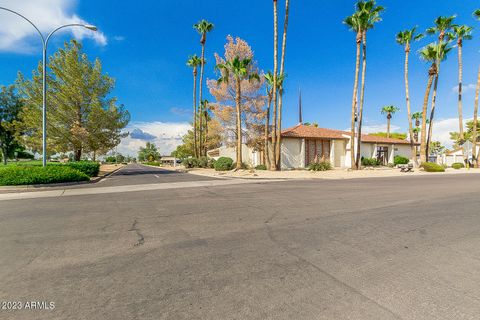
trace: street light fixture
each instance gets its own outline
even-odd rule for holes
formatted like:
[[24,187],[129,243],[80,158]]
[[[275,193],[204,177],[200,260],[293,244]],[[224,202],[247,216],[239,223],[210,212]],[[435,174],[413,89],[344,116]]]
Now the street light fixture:
[[43,88],[42,120],[42,164],[44,168],[46,166],[47,134],[46,130],[47,122],[46,110],[47,106],[47,101],[46,97],[47,91],[46,66],[48,43],[52,35],[58,31],[64,28],[71,27],[82,27],[93,31],[97,31],[98,29],[95,25],[79,24],[69,24],[63,25],[55,29],[51,32],[45,37],[44,35],[34,23],[27,18],[21,14],[13,10],[4,7],[0,7],[0,11],[1,10],[7,11],[16,15],[22,18],[32,25],[35,29],[39,35],[42,41],[43,47],[43,60],[42,64]]

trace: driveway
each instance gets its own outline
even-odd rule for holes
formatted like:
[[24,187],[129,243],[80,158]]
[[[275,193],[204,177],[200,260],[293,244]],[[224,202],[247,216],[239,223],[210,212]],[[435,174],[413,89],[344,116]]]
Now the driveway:
[[[54,302],[54,310],[0,311],[0,319],[319,319],[450,319],[477,319],[480,312],[480,243],[479,180],[473,175],[457,175],[328,181],[294,181],[216,185],[210,181],[184,182],[209,184],[168,189],[8,200],[0,201],[0,301],[37,301]],[[175,175],[164,174],[165,180]],[[116,174],[112,180],[124,178]]]

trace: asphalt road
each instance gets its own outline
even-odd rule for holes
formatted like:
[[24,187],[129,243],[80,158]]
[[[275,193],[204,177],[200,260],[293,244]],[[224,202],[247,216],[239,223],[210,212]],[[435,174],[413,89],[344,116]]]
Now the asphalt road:
[[[159,176],[156,181],[169,184],[181,179],[185,186],[173,189],[81,195],[0,201],[0,301],[37,301],[54,302],[56,309],[11,311],[0,310],[0,319],[347,319],[480,319],[480,216],[479,179],[474,175],[460,175],[326,181],[297,181],[190,187],[187,180],[199,177],[170,173]],[[132,174],[111,177],[112,186],[120,180],[152,183],[149,173]],[[127,167],[128,172],[145,171],[144,167]]]

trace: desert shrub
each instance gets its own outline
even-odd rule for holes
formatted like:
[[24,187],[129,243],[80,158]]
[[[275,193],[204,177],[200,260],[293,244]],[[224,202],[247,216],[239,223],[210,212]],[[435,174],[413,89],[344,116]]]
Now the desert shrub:
[[427,172],[445,172],[445,168],[442,166],[435,163],[427,162],[425,162],[421,164],[421,167]]
[[108,163],[116,163],[117,158],[114,156],[109,156],[105,158],[105,162]]
[[462,163],[454,163],[453,165],[452,163],[452,168],[459,170],[460,169],[465,167],[466,166]]
[[198,167],[198,162],[199,162],[197,158],[191,157],[193,158],[187,158],[183,160],[182,164],[183,164],[185,168],[189,169],[190,168],[194,168]]
[[267,169],[266,165],[258,165],[254,168],[257,170],[267,170]]
[[405,157],[397,155],[397,156],[394,157],[394,164],[397,165],[404,165],[409,163],[409,159]]
[[0,185],[18,185],[41,184],[69,182],[87,181],[90,179],[87,174],[71,167],[61,165],[63,166],[48,166],[44,168],[40,166],[8,166],[0,170]]
[[214,169],[217,171],[227,171],[232,169],[233,163],[233,159],[232,159],[228,157],[221,157],[215,162],[214,167]]
[[76,169],[90,177],[94,177],[98,175],[100,168],[100,163],[92,161],[80,161],[76,162],[69,162],[64,165],[67,166],[71,168]]
[[216,168],[215,167],[216,160],[212,158],[210,158],[208,162],[208,168],[212,169]]
[[378,159],[374,158],[362,158],[361,160],[361,164],[364,166],[380,166],[380,161]]
[[[249,169],[249,166],[245,163],[242,162],[240,168],[244,170]],[[232,169],[236,168],[237,164],[235,161],[232,165]]]
[[143,164],[151,166],[156,166],[158,167],[162,164],[159,162],[155,162],[155,161],[153,162],[144,162]]
[[203,156],[199,158],[197,163],[198,167],[203,168],[208,168],[209,166],[209,159],[205,156]]
[[330,162],[328,161],[322,161],[318,162],[315,162],[310,164],[308,168],[311,171],[325,171],[332,170],[332,166]]

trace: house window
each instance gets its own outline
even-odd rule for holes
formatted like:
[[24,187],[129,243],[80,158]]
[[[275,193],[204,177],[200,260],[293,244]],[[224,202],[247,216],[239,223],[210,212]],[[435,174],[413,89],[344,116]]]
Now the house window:
[[306,166],[316,161],[329,160],[330,156],[330,140],[326,140],[320,139],[318,140],[308,139],[305,141],[306,161],[305,160]]

